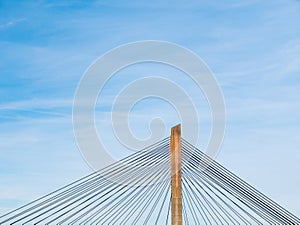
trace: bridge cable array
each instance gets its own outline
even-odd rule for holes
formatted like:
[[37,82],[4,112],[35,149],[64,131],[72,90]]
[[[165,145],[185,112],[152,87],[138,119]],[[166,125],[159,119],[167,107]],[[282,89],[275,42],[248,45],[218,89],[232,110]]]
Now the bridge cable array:
[[[0,217],[0,224],[167,224],[171,224],[170,156],[170,150],[169,137],[115,163],[93,173],[38,199],[14,210]],[[182,201],[183,224],[291,224],[300,224],[300,220],[295,216],[248,184],[185,140],[181,138],[182,170]]]

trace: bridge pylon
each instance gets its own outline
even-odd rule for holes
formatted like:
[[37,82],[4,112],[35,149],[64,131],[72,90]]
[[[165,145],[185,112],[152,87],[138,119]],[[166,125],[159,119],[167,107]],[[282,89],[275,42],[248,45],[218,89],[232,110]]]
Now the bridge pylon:
[[182,166],[181,159],[181,125],[179,124],[171,128],[170,145],[170,164],[171,186],[171,224],[174,225],[182,225],[182,177],[181,164]]

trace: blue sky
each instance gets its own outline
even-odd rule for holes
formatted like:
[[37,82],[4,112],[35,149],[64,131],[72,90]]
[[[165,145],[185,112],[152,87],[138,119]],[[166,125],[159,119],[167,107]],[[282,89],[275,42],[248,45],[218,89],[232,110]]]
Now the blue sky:
[[[130,42],[145,40],[162,40],[176,43],[192,50],[206,62],[215,75],[223,91],[226,104],[227,116],[226,134],[223,145],[217,160],[247,181],[300,217],[300,193],[298,189],[300,182],[299,172],[300,168],[299,136],[300,128],[300,2],[296,0],[281,0],[267,1],[251,0],[209,1],[199,0],[186,3],[179,1],[41,1],[0,1],[0,185],[0,214],[36,198],[91,172],[76,146],[72,128],[72,103],[76,88],[85,70],[95,59],[116,46]],[[109,123],[109,114],[114,94],[118,93],[121,87],[142,73],[168,73],[174,81],[183,85],[193,98],[202,118],[202,129],[200,147],[204,147],[208,137],[209,125],[209,110],[203,106],[205,101],[201,93],[188,81],[171,69],[148,65],[144,67],[140,65],[134,69],[122,71],[125,75],[129,73],[134,76],[122,76],[122,72],[116,75],[104,89],[97,105],[97,122],[99,133],[109,131],[102,137],[107,146],[117,146],[112,139]],[[147,136],[148,119],[155,115],[166,118],[168,126],[178,119],[170,106],[152,98],[147,104],[139,103],[133,111],[132,122],[135,133],[142,138]]]

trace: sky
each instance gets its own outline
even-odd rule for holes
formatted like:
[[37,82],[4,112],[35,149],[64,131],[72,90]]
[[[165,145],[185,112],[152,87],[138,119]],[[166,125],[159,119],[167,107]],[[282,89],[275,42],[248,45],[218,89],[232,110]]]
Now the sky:
[[[159,40],[171,42],[186,47],[198,55],[209,67],[215,76],[222,90],[226,106],[226,132],[221,149],[216,160],[299,217],[300,211],[299,173],[300,169],[300,115],[300,0],[275,0],[271,1],[249,0],[240,1],[236,0],[222,1],[199,0],[186,2],[178,1],[76,1],[48,1],[44,0],[32,1],[0,1],[0,215],[92,172],[77,146],[73,132],[72,117],[72,106],[77,87],[85,71],[96,59],[110,50],[126,43],[147,40]],[[162,65],[150,64],[133,66],[120,71],[111,78],[101,92],[97,101],[95,118],[98,133],[107,149],[123,150],[113,134],[110,116],[115,96],[129,83],[144,76],[159,75],[171,80],[182,87],[191,97],[201,119],[195,123],[201,128],[199,147],[204,149],[208,142],[211,125],[209,107],[202,92],[187,78],[180,72]],[[133,133],[141,139],[149,137],[149,120],[154,117],[161,117],[166,123],[166,137],[170,127],[178,122],[178,116],[172,107],[164,101],[149,98],[136,104],[131,112],[130,121]]]

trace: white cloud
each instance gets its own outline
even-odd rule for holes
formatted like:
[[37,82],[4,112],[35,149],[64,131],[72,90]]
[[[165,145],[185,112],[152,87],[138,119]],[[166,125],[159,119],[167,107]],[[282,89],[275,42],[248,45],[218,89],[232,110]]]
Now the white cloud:
[[15,26],[16,25],[19,23],[23,22],[27,20],[26,18],[18,18],[20,19],[15,19],[7,22],[3,24],[0,24],[0,30],[3,29],[4,29]]

